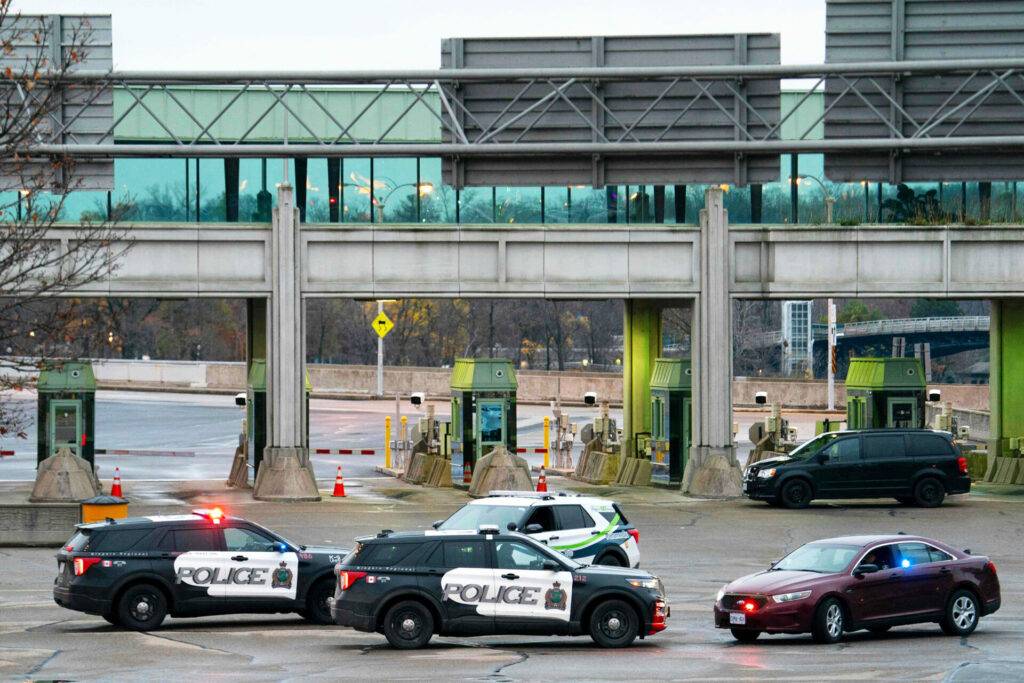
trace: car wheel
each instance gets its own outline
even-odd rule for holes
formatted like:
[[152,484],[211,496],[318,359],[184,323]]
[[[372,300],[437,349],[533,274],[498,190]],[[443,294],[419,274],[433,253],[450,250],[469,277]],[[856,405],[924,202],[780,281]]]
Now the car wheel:
[[736,629],[734,628],[730,630],[734,639],[742,643],[751,643],[757,640],[762,631],[754,630]]
[[940,623],[942,629],[947,635],[966,636],[974,631],[978,623],[980,608],[978,600],[971,591],[962,589],[954,592],[949,598],[943,618]]
[[329,579],[322,579],[311,587],[306,600],[306,606],[300,613],[305,619],[315,624],[326,625],[334,623],[331,611],[334,598],[334,582]]
[[617,648],[630,646],[639,634],[639,621],[635,610],[626,602],[619,600],[609,600],[600,604],[594,611],[590,620],[590,633],[592,638],[599,646],[609,648]]
[[877,626],[867,627],[869,632],[875,635],[881,635],[886,633],[892,628],[888,624],[883,626]]
[[116,610],[116,617],[121,626],[131,630],[146,631],[158,628],[165,618],[167,613],[167,605],[166,600],[161,590],[152,584],[140,584],[128,588],[122,595],[118,602]]
[[783,486],[781,493],[781,501],[784,506],[790,509],[797,509],[806,508],[812,499],[812,493],[811,486],[804,479],[792,479]]
[[609,552],[601,556],[595,563],[597,565],[621,567],[625,566],[621,559],[615,553]]
[[383,625],[383,633],[391,645],[398,649],[415,649],[423,647],[427,644],[433,635],[434,621],[430,612],[423,604],[413,601],[402,601],[391,607],[385,615]]
[[917,505],[926,508],[931,508],[939,506],[942,502],[945,496],[945,491],[941,482],[937,479],[933,477],[925,477],[916,484],[914,491],[914,500]]
[[842,637],[844,626],[845,616],[842,605],[834,598],[827,598],[820,603],[816,611],[812,625],[812,636],[815,642],[829,644],[838,642]]

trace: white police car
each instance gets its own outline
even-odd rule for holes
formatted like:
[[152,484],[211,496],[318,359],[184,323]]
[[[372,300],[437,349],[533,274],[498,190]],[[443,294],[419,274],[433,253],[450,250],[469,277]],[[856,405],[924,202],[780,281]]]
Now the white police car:
[[487,497],[471,501],[446,519],[434,523],[434,528],[440,530],[465,530],[474,531],[485,525],[495,525],[502,529],[517,530],[526,534],[582,564],[595,564],[628,567],[639,567],[639,531],[629,523],[618,504],[602,498],[563,493],[539,493],[519,491],[492,491]]

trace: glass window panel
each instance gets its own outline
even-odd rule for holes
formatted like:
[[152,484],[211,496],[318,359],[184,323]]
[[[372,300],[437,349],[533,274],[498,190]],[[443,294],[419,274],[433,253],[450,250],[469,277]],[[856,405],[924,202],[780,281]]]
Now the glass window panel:
[[498,187],[496,190],[495,223],[540,223],[540,187]]
[[[128,207],[125,215],[127,219],[143,221],[177,221],[194,220],[195,194],[186,195],[185,176],[188,163],[190,176],[194,182],[194,160],[172,159],[115,159],[114,190],[112,194],[113,205],[122,204]],[[94,197],[92,210],[104,217],[106,213],[106,193],[88,193],[102,196]]]
[[654,209],[653,186],[646,185],[627,187],[627,197],[629,216],[628,223],[652,223],[654,220]]
[[417,176],[416,158],[379,158],[373,160],[373,182],[374,188],[375,222],[403,223],[416,222],[417,218],[419,187]]
[[588,186],[579,185],[570,187],[570,202],[569,221],[573,223],[608,223],[608,218],[607,194],[604,188],[596,189]]
[[565,187],[553,186],[544,188],[544,222],[549,224],[554,223],[564,223],[568,222],[569,205],[568,198],[569,190]]
[[[269,211],[276,200],[273,186],[264,175],[269,173],[268,165],[272,163],[279,165],[278,160],[254,159],[248,159],[242,158],[239,164],[239,221],[269,222],[271,218]],[[262,211],[260,204],[260,194],[264,190],[270,198],[269,204],[264,198]]]
[[200,221],[205,222],[226,222],[225,166],[223,159],[204,159],[197,159],[199,171],[198,177],[200,189],[199,193]]
[[492,188],[465,188],[459,192],[459,210],[460,220],[462,224],[483,223],[494,223],[494,193]]
[[327,166],[327,159],[309,159],[307,163],[306,196],[306,223],[329,223],[329,190]]
[[456,195],[454,188],[443,183],[442,164],[440,158],[421,158],[420,163],[420,222],[427,223],[456,223],[455,205]]
[[341,175],[343,187],[341,221],[353,223],[371,223],[370,206],[370,186],[371,166],[369,158],[346,158],[342,160]]

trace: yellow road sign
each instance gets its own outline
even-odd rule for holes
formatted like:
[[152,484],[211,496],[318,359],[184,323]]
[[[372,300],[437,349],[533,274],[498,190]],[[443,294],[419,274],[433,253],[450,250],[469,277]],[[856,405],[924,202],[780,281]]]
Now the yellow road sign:
[[394,324],[384,312],[380,312],[374,319],[372,323],[372,327],[379,337],[384,338],[393,329]]

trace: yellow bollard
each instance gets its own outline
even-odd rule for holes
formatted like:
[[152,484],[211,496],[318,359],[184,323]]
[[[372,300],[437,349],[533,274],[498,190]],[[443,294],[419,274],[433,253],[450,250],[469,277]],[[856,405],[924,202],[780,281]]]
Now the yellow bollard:
[[545,416],[543,420],[543,439],[544,449],[543,466],[546,470],[550,468],[550,416]]
[[384,449],[385,459],[384,466],[387,470],[391,468],[392,459],[391,444],[390,446],[391,436],[391,416],[385,416],[385,426]]
[[408,433],[407,430],[407,424],[408,420],[407,416],[402,415],[400,419],[401,424],[399,438],[401,440],[402,444],[400,451],[401,455],[401,466],[403,470],[409,468],[409,463],[405,460],[408,456],[408,451],[406,442]]

